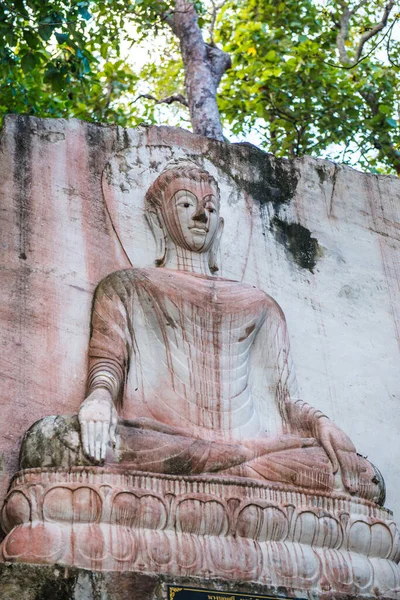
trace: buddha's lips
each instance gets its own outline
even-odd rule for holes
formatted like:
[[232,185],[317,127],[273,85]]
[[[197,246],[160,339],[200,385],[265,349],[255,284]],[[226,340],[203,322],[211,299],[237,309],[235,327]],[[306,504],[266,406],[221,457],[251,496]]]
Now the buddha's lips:
[[192,227],[194,228],[190,228],[191,232],[198,234],[200,234],[204,235],[208,233],[208,229],[199,228],[197,227]]

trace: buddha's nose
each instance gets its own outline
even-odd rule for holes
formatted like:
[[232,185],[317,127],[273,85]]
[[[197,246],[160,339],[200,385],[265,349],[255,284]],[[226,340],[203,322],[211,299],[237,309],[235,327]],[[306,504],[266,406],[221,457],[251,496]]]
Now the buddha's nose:
[[199,207],[194,216],[193,215],[193,220],[199,222],[203,223],[207,223],[208,219],[208,217],[204,207]]

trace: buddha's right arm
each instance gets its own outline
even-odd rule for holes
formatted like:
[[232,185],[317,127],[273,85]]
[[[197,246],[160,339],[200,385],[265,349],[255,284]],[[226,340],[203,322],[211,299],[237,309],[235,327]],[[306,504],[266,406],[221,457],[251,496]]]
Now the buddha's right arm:
[[91,337],[89,347],[89,366],[87,386],[87,395],[81,406],[79,413],[79,419],[81,427],[81,434],[85,455],[97,461],[104,460],[107,446],[109,441],[113,442],[117,420],[117,414],[115,406],[121,403],[124,383],[129,362],[130,349],[131,343],[129,316],[127,309],[130,288],[129,281],[125,272],[118,272],[112,274],[103,281],[96,290],[92,312],[91,325]]
[[99,388],[108,390],[115,404],[120,402],[129,361],[131,344],[130,323],[131,316],[127,308],[130,297],[131,282],[126,271],[113,273],[100,283],[96,291],[92,310],[91,323],[91,336],[89,346],[89,364],[87,388],[89,394]]

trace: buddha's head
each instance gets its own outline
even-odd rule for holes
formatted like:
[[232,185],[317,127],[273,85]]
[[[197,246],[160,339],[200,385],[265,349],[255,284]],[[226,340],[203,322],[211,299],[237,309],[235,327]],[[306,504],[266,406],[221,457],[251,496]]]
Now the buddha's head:
[[156,264],[163,267],[167,259],[168,251],[174,246],[186,251],[204,254],[208,253],[209,268],[213,272],[219,269],[215,263],[215,257],[223,227],[223,220],[220,216],[220,195],[217,182],[211,175],[193,162],[185,160],[181,160],[169,164],[148,190],[145,197],[146,215],[155,238],[157,246],[157,257]]

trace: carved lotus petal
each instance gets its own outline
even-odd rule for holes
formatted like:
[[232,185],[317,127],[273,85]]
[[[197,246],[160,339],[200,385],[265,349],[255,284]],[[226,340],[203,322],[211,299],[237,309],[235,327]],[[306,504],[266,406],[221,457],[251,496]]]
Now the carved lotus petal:
[[279,581],[286,580],[289,585],[294,581],[299,585],[309,586],[319,578],[320,574],[320,562],[318,557],[310,547],[297,544],[281,542],[271,542],[264,547],[266,551],[266,568],[271,573],[275,572],[278,576]]
[[342,543],[343,537],[341,525],[337,520],[329,516],[319,516],[310,511],[304,511],[298,515],[296,520],[293,537],[293,541],[312,546],[319,547],[339,548]]
[[84,522],[90,523],[96,521],[100,518],[102,505],[100,496],[93,490],[87,487],[81,487],[74,490],[67,487],[58,486],[49,490],[46,494],[43,501],[43,516],[45,520],[49,521]]
[[207,545],[209,550],[205,559],[208,563],[210,572],[218,576],[228,576],[236,580],[255,580],[259,579],[262,568],[262,554],[259,544],[245,538],[238,538],[237,543],[233,543],[233,538],[228,537],[212,537]]
[[396,590],[400,589],[400,569],[392,564],[394,563],[378,558],[371,558],[370,561],[374,570],[376,584],[383,595],[389,590]]
[[31,508],[30,503],[24,494],[19,491],[13,491],[7,498],[5,502],[2,514],[2,521],[5,531],[8,532],[13,527],[20,524],[29,522],[31,517]]
[[[400,560],[400,531],[395,522],[390,522],[388,525],[392,535],[393,542],[393,546],[391,554],[390,559],[399,564]],[[399,575],[400,577],[400,572]]]
[[240,578],[244,580],[247,579],[258,580],[262,570],[262,552],[259,544],[252,541],[252,540],[244,538],[238,538],[238,546],[236,560],[235,562],[237,571]]
[[223,505],[219,502],[212,500],[184,499],[179,504],[176,513],[176,530],[182,532],[193,533],[199,535],[225,535],[228,530],[229,523],[227,513]]
[[237,535],[261,541],[272,540],[279,541],[286,538],[288,530],[288,521],[287,517],[283,511],[274,507],[262,507],[255,504],[249,504],[240,511],[237,521],[236,530]]
[[235,547],[234,547],[229,538],[223,537],[214,537],[211,544],[209,546],[210,554],[209,558],[211,562],[211,572],[215,572],[217,576],[222,574],[235,572],[238,558]]
[[392,549],[393,543],[392,533],[388,527],[381,523],[369,523],[361,520],[357,520],[351,526],[349,534],[348,550],[369,556],[384,558],[388,557]]
[[169,538],[166,533],[160,531],[154,532],[148,532],[147,537],[147,542],[148,552],[151,559],[156,565],[161,566],[165,566],[170,562],[172,558],[172,554],[171,543]]
[[181,535],[178,534],[174,539],[176,546],[176,555],[179,566],[186,568],[195,568],[198,572],[201,568],[203,558],[201,548],[197,537],[189,534]]
[[111,555],[114,559],[122,562],[133,561],[137,549],[137,545],[131,531],[127,528],[115,526],[110,526],[109,542]]
[[74,529],[76,539],[76,543],[75,545],[77,553],[81,555],[92,562],[95,561],[99,561],[105,558],[106,554],[105,534],[101,525],[92,523],[93,524],[81,525],[77,525]]
[[162,501],[154,495],[150,495],[136,496],[135,494],[127,492],[120,492],[115,496],[111,516],[111,523],[132,527],[154,529],[164,529],[167,519],[167,511]]
[[353,583],[353,574],[351,568],[351,562],[349,559],[349,553],[338,550],[328,549],[324,549],[325,562],[325,572],[328,580],[332,588],[338,591],[348,591],[349,586]]
[[3,552],[6,560],[21,558],[26,562],[37,562],[38,559],[44,562],[54,563],[58,560],[62,553],[62,534],[59,526],[53,523],[46,524],[40,523],[35,523],[16,528],[9,534],[4,543]]
[[359,590],[364,592],[368,591],[371,586],[373,582],[373,570],[369,560],[364,556],[355,553],[351,555],[351,562],[353,577],[353,582]]

